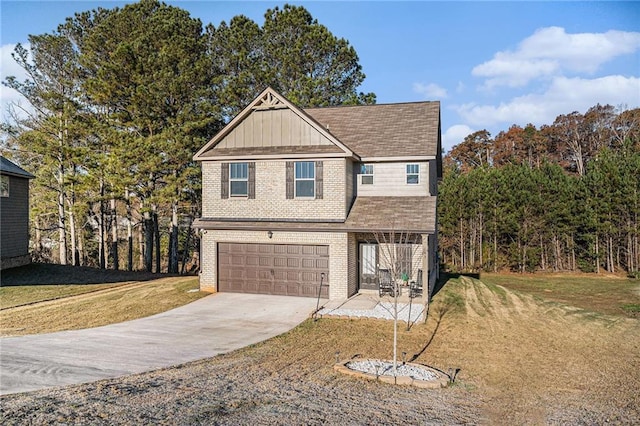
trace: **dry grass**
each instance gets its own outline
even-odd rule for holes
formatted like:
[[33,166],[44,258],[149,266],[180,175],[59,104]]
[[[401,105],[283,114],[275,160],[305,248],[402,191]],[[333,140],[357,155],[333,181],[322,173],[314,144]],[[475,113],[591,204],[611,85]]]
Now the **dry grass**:
[[639,313],[627,307],[632,306],[640,306],[640,280],[633,280],[623,276],[610,275],[606,276],[591,274],[501,274],[482,273],[482,279],[483,283],[498,285],[511,289],[528,293],[546,300],[554,301],[591,311],[612,315],[625,315],[631,317],[640,318]]
[[430,359],[437,363],[454,361],[461,370],[464,381],[475,386],[490,403],[486,407],[486,413],[493,423],[522,424],[575,423],[577,419],[589,423],[619,422],[631,424],[640,418],[640,396],[637,391],[640,387],[640,321],[616,316],[601,315],[567,306],[541,301],[531,296],[485,285],[479,281],[463,278],[450,283],[450,290],[463,295],[465,302],[465,312],[441,332],[430,348]]
[[72,285],[39,285],[0,287],[0,309],[5,309],[32,304],[40,302],[54,300],[104,290],[128,284],[95,284],[91,285],[77,284]]
[[[0,311],[0,336],[15,336],[94,327],[135,319],[163,312],[188,303],[206,295],[198,291],[198,278],[191,276],[183,276],[162,278],[145,281],[126,281],[122,283],[113,282],[109,284],[37,285],[14,285],[0,288],[2,307]],[[65,278],[73,282],[81,281],[71,267],[63,269],[68,273]],[[43,282],[46,278],[40,277],[30,282]],[[137,274],[127,274],[126,278],[135,278]],[[79,271],[83,276],[91,271]],[[49,278],[58,279],[54,274]],[[97,274],[105,273],[97,269]]]
[[590,313],[463,277],[450,281],[434,299],[427,323],[414,326],[410,331],[400,330],[399,348],[417,361],[444,370],[460,368],[455,384],[446,389],[422,390],[359,380],[336,373],[332,368],[337,351],[341,359],[357,356],[389,358],[392,352],[392,323],[388,321],[322,319],[316,322],[309,320],[290,332],[262,343],[232,353],[170,369],[78,386],[3,397],[0,420],[5,424],[43,423],[96,424],[367,424],[637,424],[640,414],[640,320]]

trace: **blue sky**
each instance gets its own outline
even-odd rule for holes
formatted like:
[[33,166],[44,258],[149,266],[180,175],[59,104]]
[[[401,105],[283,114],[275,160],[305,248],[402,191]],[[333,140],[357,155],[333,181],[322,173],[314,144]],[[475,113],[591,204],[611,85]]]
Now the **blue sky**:
[[[447,150],[473,131],[487,129],[494,135],[514,124],[551,124],[557,115],[576,111],[583,112],[598,103],[633,108],[640,107],[640,2],[370,2],[290,1],[291,4],[302,5],[335,35],[346,39],[355,47],[367,78],[359,90],[378,94],[378,103],[441,100],[443,143]],[[75,12],[101,7],[110,8],[131,2],[109,1],[0,1],[1,22],[2,76],[22,75],[9,56],[16,43],[27,43],[28,35],[50,32]],[[187,10],[205,24],[227,22],[235,15],[244,14],[262,26],[265,10],[285,3],[256,1],[165,1]],[[17,99],[16,95],[3,87],[0,98],[3,118],[7,103]]]

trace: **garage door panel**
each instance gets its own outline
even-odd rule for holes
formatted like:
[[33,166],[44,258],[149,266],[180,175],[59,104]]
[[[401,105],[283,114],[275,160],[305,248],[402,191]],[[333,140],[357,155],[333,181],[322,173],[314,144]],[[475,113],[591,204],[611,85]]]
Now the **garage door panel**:
[[320,280],[319,279],[318,275],[314,272],[303,272],[301,273],[302,277],[302,282],[307,283],[313,283]]
[[233,243],[218,243],[218,261],[219,291],[225,291],[283,295],[317,297],[321,274],[325,273],[324,285],[321,293],[322,297],[328,297],[329,253],[328,246]]
[[[317,297],[318,291],[317,286],[306,285],[302,284],[304,285],[300,286],[301,292],[300,296],[305,297]],[[327,291],[325,286],[324,288],[323,286],[321,295],[324,297],[327,297]]]
[[245,288],[247,293],[259,293],[260,285],[259,281],[255,280],[247,280],[245,283]]
[[259,285],[258,293],[263,294],[273,294],[272,287],[273,289],[273,282],[261,281]]
[[316,255],[323,256],[329,256],[329,247],[327,246],[315,246]]
[[271,271],[269,270],[259,270],[258,273],[259,279],[262,280],[270,280],[272,276]]
[[316,262],[316,269],[324,270],[328,270],[329,268],[329,260],[327,259],[317,259]]
[[234,253],[244,253],[244,250],[245,248],[243,244],[229,244],[229,252]]
[[272,266],[273,262],[273,258],[264,256],[261,256],[259,259],[259,265],[262,267],[268,267]]
[[294,296],[299,296],[300,292],[300,285],[297,283],[287,283],[286,286],[287,295]]

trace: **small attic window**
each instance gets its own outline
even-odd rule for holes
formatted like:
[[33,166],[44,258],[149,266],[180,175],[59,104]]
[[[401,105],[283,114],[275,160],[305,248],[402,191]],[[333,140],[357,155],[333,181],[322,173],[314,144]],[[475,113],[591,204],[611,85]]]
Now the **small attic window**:
[[373,164],[363,164],[361,167],[361,184],[365,185],[366,184],[373,184],[373,175],[374,173],[373,168]]
[[419,164],[407,164],[406,167],[406,183],[409,184],[419,184],[419,180],[420,166]]
[[9,197],[9,184],[10,180],[9,176],[3,175],[1,176],[0,185],[0,197]]

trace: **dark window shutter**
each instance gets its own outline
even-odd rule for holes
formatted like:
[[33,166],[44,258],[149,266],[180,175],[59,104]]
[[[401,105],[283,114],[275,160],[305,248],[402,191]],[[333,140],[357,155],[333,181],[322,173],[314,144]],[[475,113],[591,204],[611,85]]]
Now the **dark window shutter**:
[[221,163],[221,199],[225,199],[229,198],[229,163]]
[[248,198],[251,199],[255,199],[255,162],[249,162],[248,165]]
[[315,166],[315,175],[316,193],[315,195],[317,199],[322,199],[323,197],[323,162],[321,161],[316,161]]
[[286,199],[294,199],[294,162],[290,161],[286,161]]

